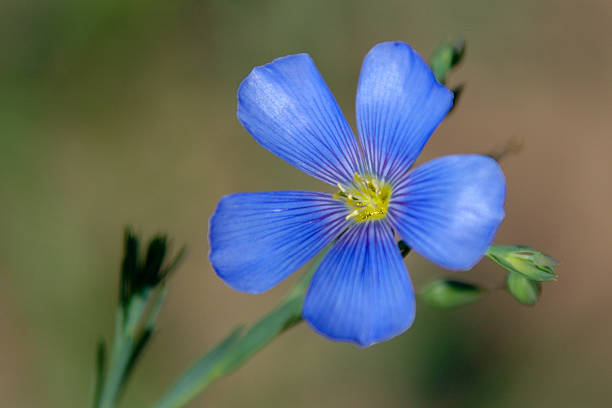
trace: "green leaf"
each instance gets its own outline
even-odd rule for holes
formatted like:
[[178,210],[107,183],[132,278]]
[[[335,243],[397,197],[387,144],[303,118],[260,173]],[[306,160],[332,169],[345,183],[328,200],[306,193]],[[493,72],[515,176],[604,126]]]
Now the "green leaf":
[[519,302],[527,306],[533,306],[537,301],[541,292],[541,282],[531,280],[521,273],[515,272],[510,272],[507,276],[506,287],[508,292]]
[[93,408],[97,408],[99,407],[105,375],[106,369],[106,347],[104,339],[100,339],[97,344],[96,357],[96,367],[94,389]]
[[169,275],[176,270],[183,259],[186,253],[186,248],[184,245],[179,251],[172,261],[166,266],[161,270],[160,275],[162,278],[162,282],[166,280]]
[[421,293],[421,299],[431,306],[444,309],[453,308],[470,304],[480,300],[486,294],[485,290],[472,284],[453,280],[439,280],[430,283]]
[[529,247],[523,246],[511,246],[493,245],[487,251],[486,256],[510,272],[514,272],[522,274],[530,280],[539,281],[549,281],[558,279],[554,268],[559,264],[556,260],[549,256]]

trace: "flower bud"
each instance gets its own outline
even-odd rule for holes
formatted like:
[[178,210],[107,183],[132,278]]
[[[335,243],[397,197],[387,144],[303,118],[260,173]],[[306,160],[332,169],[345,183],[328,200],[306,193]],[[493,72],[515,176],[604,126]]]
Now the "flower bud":
[[531,248],[523,246],[503,246],[493,245],[488,250],[486,255],[495,262],[510,272],[517,272],[534,281],[545,281],[556,280],[557,276],[554,269],[558,262],[551,257]]
[[429,61],[429,64],[436,78],[440,83],[444,84],[447,76],[450,70],[459,64],[465,53],[465,40],[461,37],[452,42],[445,42],[439,45],[432,55]]
[[541,282],[530,280],[524,275],[517,272],[510,272],[507,277],[506,286],[507,291],[518,301],[524,305],[531,306],[535,304],[539,297],[541,292]]
[[134,296],[141,295],[147,291],[159,286],[176,267],[184,253],[184,247],[170,262],[166,264],[168,243],[166,236],[157,236],[152,239],[149,244],[144,259],[139,255],[140,239],[128,228],[125,232],[124,245],[125,249],[124,258],[122,265],[120,295],[120,304],[127,311],[127,306]]
[[453,308],[473,303],[481,299],[487,291],[474,285],[458,281],[450,280],[439,280],[429,283],[421,293],[421,297],[425,302],[431,306],[439,308]]

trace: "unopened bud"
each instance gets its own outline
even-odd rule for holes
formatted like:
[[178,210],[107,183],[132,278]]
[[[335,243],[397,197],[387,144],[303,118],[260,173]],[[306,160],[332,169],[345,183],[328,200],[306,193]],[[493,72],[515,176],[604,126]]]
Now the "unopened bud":
[[523,246],[510,246],[492,245],[488,250],[486,254],[489,258],[510,272],[517,272],[534,281],[545,281],[556,280],[557,276],[554,267],[559,264],[555,259],[531,248]]
[[431,306],[439,308],[453,308],[473,303],[481,299],[487,291],[471,284],[452,280],[440,280],[429,283],[421,293],[421,297],[425,302]]
[[524,275],[517,272],[510,272],[507,277],[506,286],[507,290],[516,300],[525,305],[530,306],[534,305],[540,296],[541,290],[541,282],[530,280]]
[[461,60],[465,51],[465,42],[462,36],[453,42],[445,42],[439,45],[432,55],[429,61],[429,64],[436,78],[439,82],[444,84],[449,71],[457,65]]
[[123,308],[127,311],[127,305],[135,295],[142,295],[148,290],[158,287],[176,267],[184,253],[184,247],[169,263],[165,264],[167,256],[167,240],[165,236],[156,236],[149,243],[145,257],[142,260],[139,251],[139,238],[128,228],[125,232],[125,253],[122,265],[120,295],[120,302]]

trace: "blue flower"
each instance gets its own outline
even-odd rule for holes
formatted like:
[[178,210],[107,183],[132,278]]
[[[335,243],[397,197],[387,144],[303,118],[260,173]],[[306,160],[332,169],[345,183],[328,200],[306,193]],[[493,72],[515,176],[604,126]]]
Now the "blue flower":
[[306,263],[330,243],[335,242],[316,271],[304,302],[303,316],[313,329],[328,338],[366,346],[394,337],[410,327],[415,315],[414,291],[394,235],[398,234],[413,250],[442,267],[453,270],[468,270],[482,258],[504,217],[505,181],[502,171],[494,160],[480,155],[454,155],[436,159],[410,170],[429,137],[452,106],[453,94],[436,80],[427,64],[409,45],[399,41],[377,44],[365,57],[360,75],[356,100],[356,115],[359,139],[356,138],[312,60],[307,54],[290,55],[253,69],[241,84],[238,93],[238,119],[262,146],[299,169],[335,187],[336,194],[302,191],[289,191],[233,194],[222,198],[210,221],[210,260],[217,273],[231,288],[255,294],[270,289]]

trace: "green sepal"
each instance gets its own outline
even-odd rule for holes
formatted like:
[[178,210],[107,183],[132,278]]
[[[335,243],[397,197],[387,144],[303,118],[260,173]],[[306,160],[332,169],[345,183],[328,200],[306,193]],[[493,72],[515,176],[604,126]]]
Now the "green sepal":
[[428,284],[420,294],[420,298],[433,307],[445,309],[454,308],[474,303],[483,298],[487,291],[472,284],[467,283],[454,280],[438,280]]
[[398,242],[398,247],[400,251],[401,256],[404,258],[410,253],[411,249],[406,243],[405,241],[401,240],[399,241]]
[[529,279],[535,281],[549,281],[558,279],[554,268],[559,264],[556,260],[549,256],[529,247],[523,246],[512,246],[492,245],[487,251],[486,256],[510,272],[520,273]]
[[465,88],[465,84],[460,84],[458,85],[452,89],[452,91],[454,95],[453,105],[452,105],[450,110],[449,113],[453,111],[457,105],[458,102]]

